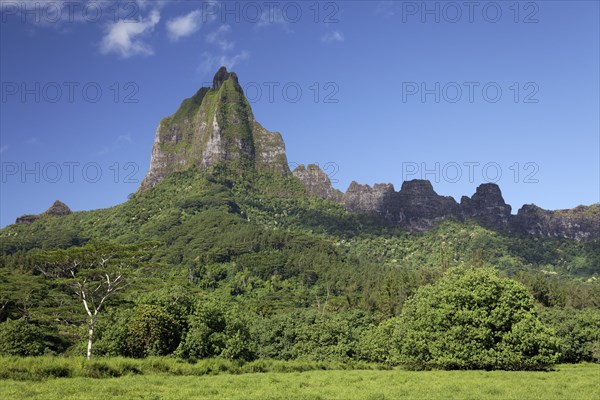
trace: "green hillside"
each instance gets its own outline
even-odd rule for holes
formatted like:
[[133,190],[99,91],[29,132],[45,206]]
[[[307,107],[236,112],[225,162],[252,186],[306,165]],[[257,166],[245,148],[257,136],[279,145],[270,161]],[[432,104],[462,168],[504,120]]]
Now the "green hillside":
[[[284,359],[393,361],[382,355],[377,340],[402,313],[404,303],[423,286],[437,282],[448,270],[494,268],[525,285],[536,304],[536,314],[560,336],[563,362],[597,359],[600,295],[598,242],[585,243],[567,240],[502,235],[471,223],[445,221],[430,232],[415,234],[391,227],[373,216],[350,213],[340,205],[309,195],[297,179],[249,170],[242,174],[229,170],[227,164],[218,164],[201,173],[194,170],[170,175],[153,188],[136,193],[127,202],[108,209],[73,213],[60,217],[45,215],[30,224],[11,225],[0,231],[0,304],[0,337],[11,338],[13,345],[0,345],[0,353],[32,355],[48,352],[84,355],[87,320],[80,300],[71,290],[73,281],[47,273],[47,269],[67,264],[82,254],[109,254],[127,268],[129,285],[108,300],[96,323],[94,354],[136,356],[175,354],[188,360],[215,356],[246,359],[267,358]],[[38,347],[23,346],[33,338],[40,342]],[[16,330],[23,332],[21,342],[13,337]]]

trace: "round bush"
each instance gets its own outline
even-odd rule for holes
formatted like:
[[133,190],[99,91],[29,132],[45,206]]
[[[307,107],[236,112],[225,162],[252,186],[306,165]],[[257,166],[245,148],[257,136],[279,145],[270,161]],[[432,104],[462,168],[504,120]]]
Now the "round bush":
[[449,270],[443,278],[435,284],[423,287],[407,302],[403,311],[399,332],[401,361],[416,368],[536,370],[545,369],[557,361],[557,341],[550,330],[537,319],[532,298],[522,284],[510,279],[500,278],[496,270],[489,268],[457,268]]
[[180,335],[180,329],[175,319],[163,308],[159,306],[149,305],[141,305],[136,308],[131,319],[128,324],[127,331],[127,348],[131,356],[135,357],[158,356],[168,355],[176,349],[179,343]]

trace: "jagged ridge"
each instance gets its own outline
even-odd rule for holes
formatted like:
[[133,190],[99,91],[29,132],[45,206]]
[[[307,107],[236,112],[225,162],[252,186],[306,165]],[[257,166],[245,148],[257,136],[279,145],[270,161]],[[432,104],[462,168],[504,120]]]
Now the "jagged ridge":
[[580,206],[572,210],[544,210],[534,205],[524,205],[515,216],[511,214],[512,207],[505,203],[498,185],[490,183],[480,185],[472,197],[463,196],[459,204],[451,196],[441,196],[436,193],[428,180],[413,180],[404,182],[400,191],[396,192],[392,184],[361,185],[353,180],[345,194],[333,188],[327,175],[316,165],[300,166],[293,171],[293,175],[301,181],[308,191],[319,197],[343,204],[351,212],[376,214],[392,224],[406,228],[412,231],[424,231],[432,228],[441,221],[450,218],[462,221],[471,219],[486,227],[494,230],[579,240],[594,240],[600,238],[600,204],[589,206]]

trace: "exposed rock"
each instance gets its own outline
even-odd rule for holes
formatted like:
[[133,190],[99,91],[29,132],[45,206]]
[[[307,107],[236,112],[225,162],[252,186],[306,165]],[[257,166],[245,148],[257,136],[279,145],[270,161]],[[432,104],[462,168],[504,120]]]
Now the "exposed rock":
[[579,206],[573,209],[549,211],[543,209],[535,205],[531,204],[529,205],[524,205],[511,220],[511,226],[513,230],[522,233],[551,237],[564,238],[584,241],[598,239],[600,236],[600,204],[596,204],[589,206]]
[[491,183],[487,183],[479,186],[476,190],[475,194],[470,198],[466,196],[462,196],[460,205],[464,217],[474,219],[486,227],[497,230],[504,230],[508,225],[511,215],[511,206],[506,204],[502,196],[500,189],[496,184]]
[[40,216],[38,215],[31,215],[27,214],[29,215],[24,215],[17,218],[15,222],[17,224],[30,224],[34,222],[40,218]]
[[227,67],[221,66],[215,75],[213,79],[213,84],[212,89],[216,91],[218,91],[222,85],[226,80],[230,79],[234,80],[236,84],[238,84],[238,80],[237,75],[233,72],[229,73],[226,68]]
[[72,213],[71,209],[65,204],[62,202],[58,200],[56,200],[50,208],[44,212],[45,215],[54,216],[62,216],[67,215]]
[[344,194],[338,190],[333,188],[330,180],[327,174],[319,168],[321,167],[314,164],[310,164],[306,167],[300,163],[293,172],[293,176],[300,180],[309,192],[321,198],[337,202],[341,202]]
[[438,222],[447,218],[460,218],[461,214],[459,206],[455,200],[449,196],[440,196],[434,191],[430,182],[426,180],[412,180],[404,182],[398,196],[403,216],[402,220],[404,225],[412,230],[419,231],[430,229]]
[[509,230],[528,234],[579,240],[594,240],[600,238],[600,204],[589,206],[580,206],[574,209],[552,211],[544,210],[534,205],[527,205],[520,209],[517,215],[511,215],[511,206],[505,203],[500,189],[496,184],[488,183],[480,185],[472,197],[463,196],[459,205],[452,197],[438,195],[428,180],[413,180],[404,182],[400,191],[396,192],[392,184],[363,185],[353,181],[345,193],[333,189],[327,175],[314,164],[307,167],[300,166],[292,173],[304,184],[308,191],[322,198],[341,203],[350,211],[358,213],[369,213],[377,215],[392,224],[414,231],[422,231],[429,230],[441,221],[450,218],[458,220],[471,219],[490,229],[503,232]]
[[253,122],[253,133],[255,149],[255,165],[260,170],[273,172],[283,176],[289,175],[290,171],[288,166],[285,145],[281,133],[277,132],[271,132],[267,130],[255,120]]
[[212,88],[202,88],[192,97],[183,101],[176,113],[162,120],[157,129],[151,157],[150,168],[140,187],[141,190],[152,187],[170,173],[196,168],[203,170],[223,161],[241,168],[255,168],[261,171],[271,171],[285,176],[290,174],[285,151],[285,146],[280,133],[268,131],[255,120],[249,103],[245,97],[236,74],[228,72],[225,67],[221,67],[214,78]]
[[51,207],[41,214],[35,215],[28,214],[17,218],[15,222],[17,224],[30,224],[34,222],[44,215],[55,217],[65,216],[72,213],[71,209],[67,205],[60,201],[56,200]]
[[349,211],[363,213],[367,212],[374,213],[393,223],[399,222],[400,215],[399,212],[399,205],[394,188],[392,184],[376,184],[372,187],[368,185],[361,185],[353,180],[344,195],[343,201],[345,206]]
[[429,229],[438,222],[446,218],[460,218],[461,214],[458,204],[452,197],[441,196],[436,193],[428,180],[413,180],[404,182],[400,191],[396,192],[392,184],[375,184],[373,187],[352,182],[343,197],[343,202],[348,211],[376,214],[391,223],[416,231],[421,231]]

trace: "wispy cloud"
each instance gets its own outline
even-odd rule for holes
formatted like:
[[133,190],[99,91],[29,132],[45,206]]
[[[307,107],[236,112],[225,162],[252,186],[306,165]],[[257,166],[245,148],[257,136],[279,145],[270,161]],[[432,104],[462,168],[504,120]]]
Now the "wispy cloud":
[[283,12],[279,6],[275,5],[273,8],[265,9],[261,15],[260,20],[255,24],[256,28],[261,28],[273,26],[278,26],[282,28],[285,32],[289,33],[293,33],[289,22],[285,20],[283,16]]
[[107,146],[103,146],[98,153],[99,155],[103,155],[111,153],[122,149],[132,144],[133,144],[133,140],[130,134],[123,135],[119,135],[111,144]]
[[212,73],[216,71],[220,66],[225,66],[230,70],[241,62],[250,58],[250,53],[244,50],[237,54],[233,55],[215,55],[205,52],[202,55],[203,59],[201,64],[198,70],[203,74]]
[[27,139],[24,143],[29,146],[35,146],[43,144],[35,137],[30,137],[32,138]]
[[116,143],[123,143],[132,144],[133,142],[131,135],[127,134],[125,135],[119,135],[117,138]]
[[[148,8],[157,9],[161,9],[166,6],[174,2],[171,0],[135,0],[135,2],[140,10],[144,10]],[[123,6],[123,7],[126,6],[126,2]],[[94,1],[99,1],[97,0],[91,0]]]
[[320,38],[323,43],[340,42],[344,41],[344,36],[342,32],[338,31],[332,31],[325,34]]
[[208,43],[217,45],[222,51],[227,51],[233,49],[235,43],[227,39],[226,36],[231,30],[231,26],[224,24],[219,27],[216,31],[210,33],[206,36],[206,40]]
[[231,33],[232,29],[230,25],[224,24],[214,31],[206,35],[206,42],[218,48],[218,52],[205,51],[202,55],[202,61],[199,67],[199,71],[203,74],[213,72],[222,65],[229,69],[233,68],[241,62],[248,59],[250,55],[249,51],[244,50],[232,52],[236,44],[232,41],[228,40],[227,35]]
[[200,29],[202,21],[202,14],[201,10],[195,10],[188,13],[188,14],[171,19],[167,23],[167,28],[169,36],[171,40],[175,41],[183,37],[189,36],[193,34]]
[[125,58],[131,57],[135,55],[150,55],[154,54],[152,47],[141,39],[148,35],[160,21],[160,14],[158,10],[153,10],[148,18],[141,18],[135,21],[130,21],[120,20],[108,26],[106,33],[101,43],[101,51],[103,54],[116,53]]
[[4,145],[0,146],[0,154],[2,154],[6,152],[8,150],[9,146],[7,145]]

